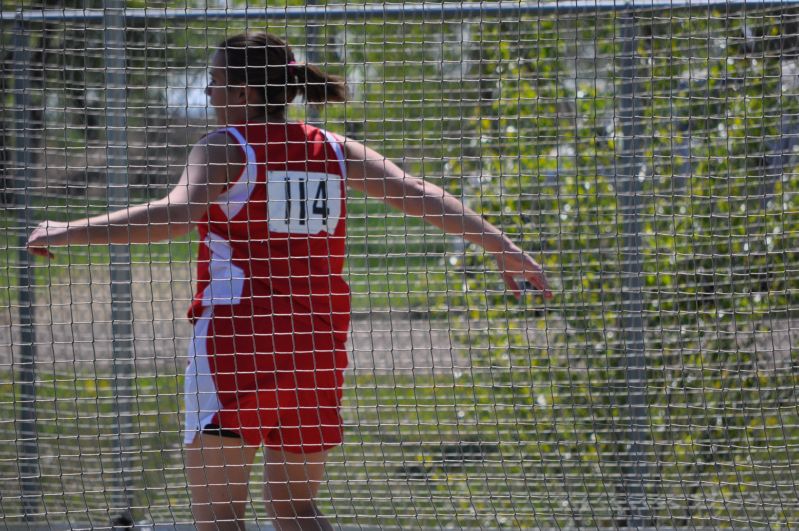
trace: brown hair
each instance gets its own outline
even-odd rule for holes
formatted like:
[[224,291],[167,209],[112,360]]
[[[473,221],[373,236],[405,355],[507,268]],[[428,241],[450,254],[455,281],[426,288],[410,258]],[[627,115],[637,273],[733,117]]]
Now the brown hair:
[[240,34],[229,38],[219,44],[219,50],[224,54],[228,85],[248,85],[262,90],[268,114],[284,113],[286,105],[294,100],[298,94],[303,94],[306,101],[312,103],[343,102],[346,98],[345,80],[338,76],[330,75],[314,65],[296,63],[294,54],[288,44],[274,35],[265,32]]

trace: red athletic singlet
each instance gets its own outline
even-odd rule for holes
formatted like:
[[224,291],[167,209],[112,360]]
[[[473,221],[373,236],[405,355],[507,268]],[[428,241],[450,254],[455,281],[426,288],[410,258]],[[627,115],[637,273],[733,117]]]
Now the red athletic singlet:
[[350,320],[350,290],[342,275],[345,253],[345,160],[341,146],[331,134],[304,123],[253,124],[222,129],[247,157],[244,171],[212,204],[198,226],[201,239],[198,256],[197,289],[189,313],[195,327],[185,379],[186,443],[191,443],[198,432],[212,426],[240,434],[246,444],[261,445],[293,452],[316,452],[330,448],[342,442],[342,423],[339,411],[347,355],[344,347]]

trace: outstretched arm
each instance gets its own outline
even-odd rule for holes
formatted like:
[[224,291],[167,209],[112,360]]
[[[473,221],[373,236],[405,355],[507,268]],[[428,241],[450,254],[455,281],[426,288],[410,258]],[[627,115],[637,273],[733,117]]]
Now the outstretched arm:
[[553,297],[542,268],[532,257],[523,251],[496,227],[440,187],[405,173],[398,166],[375,151],[349,139],[343,140],[348,164],[347,185],[412,216],[422,217],[425,221],[442,229],[445,233],[462,236],[468,241],[481,246],[495,258],[508,288],[519,298],[521,291],[517,279],[524,279],[542,292],[545,298],[549,299]]
[[65,222],[43,221],[31,234],[28,241],[28,249],[35,255],[50,256],[50,247],[78,244],[120,244],[153,242],[178,237],[190,231],[192,224],[201,218],[210,203],[219,195],[230,180],[235,179],[243,166],[244,156],[238,146],[232,144],[225,133],[214,133],[193,147],[180,180],[165,198],[88,218]]

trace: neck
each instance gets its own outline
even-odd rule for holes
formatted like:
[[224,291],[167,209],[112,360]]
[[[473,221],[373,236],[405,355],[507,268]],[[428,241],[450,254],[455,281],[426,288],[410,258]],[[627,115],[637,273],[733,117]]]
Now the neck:
[[253,108],[255,107],[246,109],[246,113],[238,113],[238,116],[228,116],[228,124],[263,123],[283,123],[287,121],[285,112],[282,110],[275,110],[267,113],[265,108]]
[[279,123],[286,122],[286,117],[284,112],[274,111],[276,112],[271,112],[264,116],[268,122],[275,122]]
[[256,110],[252,110],[247,112],[246,120],[248,123],[266,121],[267,117],[266,113],[261,109]]
[[246,118],[245,123],[282,123],[287,121],[286,117],[284,113],[271,113],[267,114],[260,112],[262,113],[258,113],[248,114]]

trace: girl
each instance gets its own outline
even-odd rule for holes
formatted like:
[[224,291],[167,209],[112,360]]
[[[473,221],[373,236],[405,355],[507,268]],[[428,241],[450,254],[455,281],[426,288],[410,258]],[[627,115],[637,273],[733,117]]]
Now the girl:
[[277,529],[333,529],[314,503],[329,451],[343,442],[339,408],[347,359],[345,348],[350,316],[349,289],[341,274],[345,257],[346,187],[353,188],[480,246],[493,256],[510,291],[520,295],[520,277],[552,298],[541,267],[492,225],[437,186],[408,175],[378,153],[357,142],[302,123],[286,121],[286,106],[301,93],[310,104],[345,100],[344,82],[310,65],[296,63],[289,45],[271,34],[259,33],[234,36],[221,43],[211,62],[207,94],[221,128],[209,134],[192,148],[180,182],[161,200],[86,219],[67,222],[43,222],[32,232],[27,246],[34,255],[50,256],[49,248],[71,244],[121,244],[157,241],[181,236],[196,226],[200,235],[197,290],[188,314],[195,327],[185,382],[185,460],[192,501],[192,511],[198,529],[243,529],[248,477],[257,449],[265,447],[264,500]]

